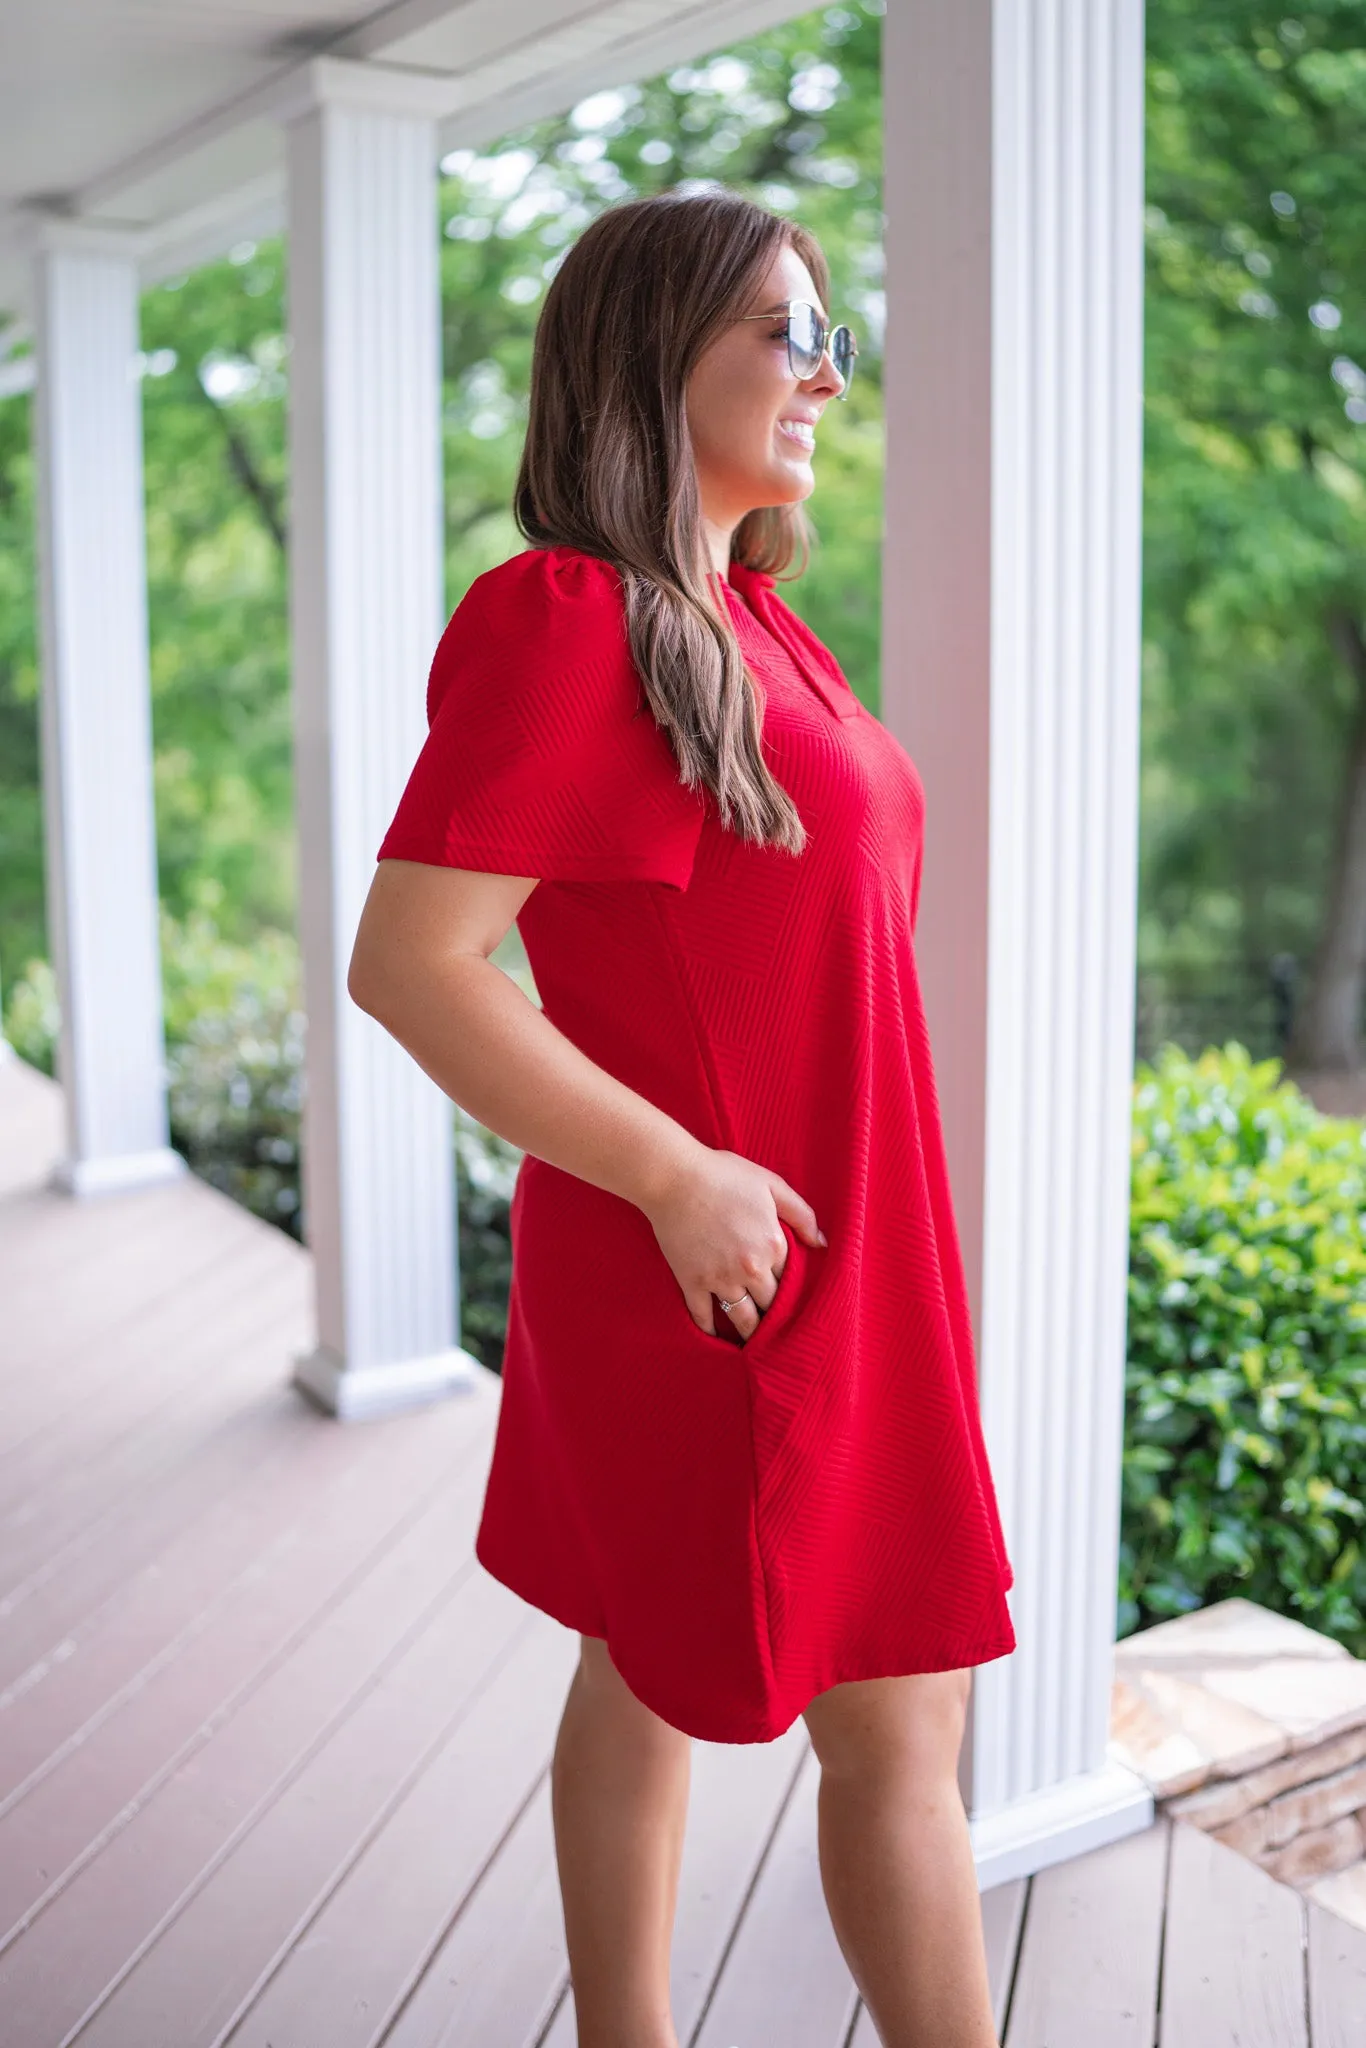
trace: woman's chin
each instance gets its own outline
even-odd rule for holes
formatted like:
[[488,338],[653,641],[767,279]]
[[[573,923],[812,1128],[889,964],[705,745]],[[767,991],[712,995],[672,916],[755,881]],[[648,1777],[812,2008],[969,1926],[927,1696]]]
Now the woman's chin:
[[770,507],[799,503],[812,494],[815,486],[814,472],[810,459],[793,458],[775,465],[768,480],[768,487],[771,493],[766,502]]

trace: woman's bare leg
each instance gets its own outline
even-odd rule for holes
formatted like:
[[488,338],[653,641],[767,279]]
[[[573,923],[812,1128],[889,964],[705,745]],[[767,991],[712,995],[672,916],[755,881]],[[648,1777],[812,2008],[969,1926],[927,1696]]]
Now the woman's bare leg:
[[552,1761],[552,1811],[579,2048],[678,2048],[670,2007],[670,1949],[690,1785],[691,1740],[645,1707],[626,1686],[601,1639],[585,1636],[559,1728]]
[[822,1771],[818,1805],[818,1842],[823,1887],[836,1937],[885,2048],[996,2048],[979,1897],[967,1819],[956,1775],[971,1673],[963,1670],[841,1684],[812,1700],[804,1715]]

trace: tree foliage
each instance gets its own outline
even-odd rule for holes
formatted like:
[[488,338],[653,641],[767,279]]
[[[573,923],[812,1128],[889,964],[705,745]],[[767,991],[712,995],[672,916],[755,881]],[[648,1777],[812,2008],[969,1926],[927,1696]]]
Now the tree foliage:
[[1366,619],[1366,16],[1354,0],[1332,0],[1294,18],[1234,0],[1153,0],[1148,9],[1144,798],[1143,943],[1147,958],[1221,952],[1309,954],[1323,918],[1360,688],[1344,653],[1343,632]]

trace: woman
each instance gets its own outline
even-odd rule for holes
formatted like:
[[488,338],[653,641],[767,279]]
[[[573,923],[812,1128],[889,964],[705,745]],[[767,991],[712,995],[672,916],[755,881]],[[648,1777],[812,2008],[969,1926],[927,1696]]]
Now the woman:
[[[1004,1594],[1013,1582],[978,1420],[970,1323],[911,939],[920,886],[923,792],[913,764],[774,590],[775,574],[802,550],[817,423],[853,366],[848,330],[828,331],[826,263],[808,233],[728,192],[622,204],[590,226],[556,273],[538,328],[516,515],[531,549],[477,580],[444,632],[428,681],[429,734],[381,848],[348,986],[454,1100],[525,1151],[512,1207],[514,1273],[498,1426],[476,1549],[490,1573],[582,1636],[551,1772],[556,1847],[580,2048],[674,2048],[668,1957],[689,1783],[690,1739],[768,1742],[803,1714],[820,1764],[819,1858],[834,1931],[888,2048],[988,2048],[994,2043],[974,1864],[956,1770],[971,1669],[1016,1647]],[[516,919],[544,1007],[537,1009],[488,957]]]

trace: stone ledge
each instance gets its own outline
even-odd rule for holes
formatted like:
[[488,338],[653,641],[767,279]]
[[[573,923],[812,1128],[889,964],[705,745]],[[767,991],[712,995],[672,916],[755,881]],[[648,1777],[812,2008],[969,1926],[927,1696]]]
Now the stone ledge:
[[1214,1832],[1256,1807],[1277,1799],[1282,1793],[1323,1780],[1366,1757],[1366,1727],[1358,1728],[1310,1748],[1301,1749],[1267,1766],[1232,1779],[1212,1780],[1199,1789],[1167,1800],[1172,1816],[1185,1818],[1204,1829]]
[[1112,1754],[1140,1774],[1160,1800],[1191,1793],[1212,1780],[1240,1779],[1294,1752],[1311,1752],[1333,1738],[1366,1727],[1366,1662],[1352,1658],[1341,1643],[1242,1599],[1231,1599],[1130,1636],[1116,1645],[1110,1738]]
[[1144,1779],[1162,1810],[1202,1828],[1344,1917],[1366,1928],[1366,1660],[1355,1660],[1344,1646],[1296,1621],[1235,1598],[1145,1630],[1115,1645],[1109,1754]]
[[1236,1596],[1127,1636],[1115,1644],[1116,1671],[1134,1665],[1146,1669],[1210,1668],[1263,1663],[1272,1658],[1287,1657],[1353,1661],[1343,1644],[1297,1621]]

